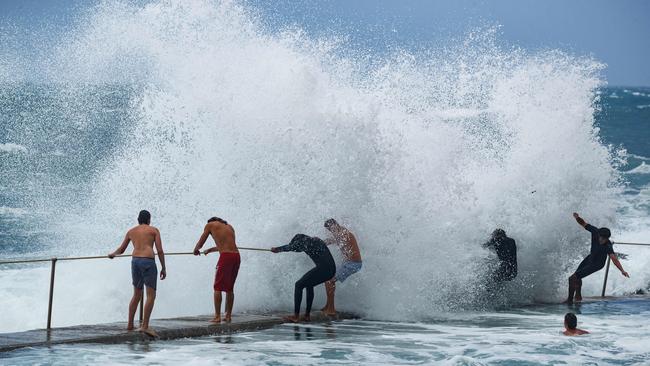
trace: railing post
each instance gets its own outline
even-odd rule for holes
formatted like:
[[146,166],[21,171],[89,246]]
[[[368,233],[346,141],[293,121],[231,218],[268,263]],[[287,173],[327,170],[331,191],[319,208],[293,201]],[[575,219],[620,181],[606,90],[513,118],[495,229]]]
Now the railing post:
[[53,296],[54,286],[55,274],[57,258],[52,258],[51,261],[51,273],[49,293],[48,311],[47,326],[47,330],[51,329],[52,312],[53,302]]
[[143,321],[144,305],[144,301],[145,291],[143,291],[142,294],[139,307],[139,319],[140,325],[142,328]]
[[606,265],[604,281],[602,290],[601,297],[605,297],[606,287],[608,278],[608,274],[611,260],[609,256],[608,256]]

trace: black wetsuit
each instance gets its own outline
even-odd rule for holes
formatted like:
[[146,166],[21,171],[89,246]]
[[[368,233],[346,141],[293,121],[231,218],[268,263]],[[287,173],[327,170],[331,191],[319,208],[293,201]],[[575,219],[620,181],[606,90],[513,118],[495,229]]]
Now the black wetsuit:
[[577,278],[581,279],[600,270],[604,267],[607,258],[609,254],[614,254],[612,243],[608,241],[606,244],[600,244],[598,228],[588,224],[584,228],[591,233],[591,247],[590,254],[581,262],[576,271],[575,274]]
[[507,237],[502,237],[498,238],[493,238],[482,246],[486,247],[495,251],[500,261],[498,268],[495,271],[492,276],[494,280],[498,282],[505,281],[510,281],[517,277],[517,252],[516,243],[514,239]]
[[294,310],[295,314],[299,313],[302,300],[302,292],[306,287],[307,293],[306,314],[309,315],[312,306],[314,295],[313,287],[325,282],[335,276],[336,269],[334,260],[325,242],[317,237],[312,237],[302,234],[296,234],[288,245],[283,246],[276,248],[280,251],[284,252],[288,251],[301,252],[305,252],[315,263],[316,267],[310,270],[295,283],[294,298]]

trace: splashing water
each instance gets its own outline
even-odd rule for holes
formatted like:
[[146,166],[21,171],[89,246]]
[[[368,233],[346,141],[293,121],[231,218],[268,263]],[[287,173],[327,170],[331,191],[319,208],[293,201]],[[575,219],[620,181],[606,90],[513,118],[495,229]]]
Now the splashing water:
[[[324,236],[323,220],[334,216],[359,237],[365,269],[338,288],[339,307],[374,319],[422,320],[433,312],[471,308],[481,303],[485,251],[479,247],[495,227],[503,227],[519,244],[520,277],[506,289],[505,303],[512,304],[560,298],[586,237],[569,215],[576,210],[598,225],[613,225],[621,186],[615,152],[601,143],[593,120],[602,64],[556,51],[533,53],[499,47],[495,29],[479,29],[453,47],[417,53],[397,52],[378,61],[362,52],[350,57],[339,39],[310,39],[299,29],[267,30],[253,11],[237,3],[205,1],[160,1],[137,7],[110,0],[92,9],[54,50],[46,79],[70,88],[106,84],[127,85],[132,91],[128,112],[132,123],[115,126],[123,133],[96,175],[83,184],[81,199],[41,198],[37,206],[60,214],[48,227],[66,237],[64,253],[103,253],[112,250],[141,208],[150,209],[167,251],[190,251],[208,217],[219,214],[236,227],[239,245],[266,247],[285,243],[297,232]],[[57,272],[56,325],[121,319],[130,291],[127,262],[69,264]],[[237,310],[290,308],[293,282],[311,265],[306,256],[245,253],[237,287]],[[161,284],[154,317],[209,313],[214,259],[168,258],[169,278]],[[45,269],[1,272],[21,289],[0,329],[22,329],[38,326],[19,305],[47,297],[45,291],[18,286],[48,276]]]

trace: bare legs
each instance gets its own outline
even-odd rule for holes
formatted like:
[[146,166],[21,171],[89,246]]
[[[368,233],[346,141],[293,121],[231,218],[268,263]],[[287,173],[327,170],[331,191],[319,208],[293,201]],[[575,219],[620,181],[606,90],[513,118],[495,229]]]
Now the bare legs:
[[[221,312],[222,296],[221,291],[214,291],[214,299],[215,317],[209,322],[217,323],[221,323]],[[226,292],[226,298],[225,315],[224,320],[229,323],[232,319],[232,311],[234,303],[234,292]]]
[[[139,330],[151,336],[155,337],[158,335],[149,326],[150,317],[153,309],[156,296],[156,290],[146,286],[146,299],[144,309],[144,315],[141,326]],[[134,291],[133,296],[129,304],[129,312],[127,330],[134,330],[134,317],[143,295],[143,290],[134,287]]]
[[226,309],[225,321],[227,322],[231,322],[232,318],[232,311],[234,303],[234,292],[227,292],[226,295]]
[[143,322],[140,330],[149,335],[156,337],[158,335],[149,326],[150,317],[153,309],[156,296],[156,290],[146,286],[146,299],[145,303],[144,310]]
[[132,298],[129,304],[129,310],[127,330],[134,330],[134,317],[143,295],[143,290],[138,288],[134,287],[134,290]]
[[331,316],[336,315],[335,303],[335,299],[336,279],[331,279],[325,283],[326,293],[327,297],[327,301],[325,307],[320,310],[326,314],[326,315]]
[[220,323],[221,321],[221,312],[222,296],[221,291],[214,291],[214,303],[215,315],[213,319],[209,322],[216,323]]

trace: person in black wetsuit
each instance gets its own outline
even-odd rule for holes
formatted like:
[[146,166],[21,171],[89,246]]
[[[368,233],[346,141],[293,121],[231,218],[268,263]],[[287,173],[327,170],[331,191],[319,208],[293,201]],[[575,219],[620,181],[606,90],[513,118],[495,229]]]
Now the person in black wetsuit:
[[336,270],[335,262],[325,242],[319,238],[315,237],[311,237],[303,234],[296,234],[289,244],[283,246],[270,248],[273,253],[292,251],[297,252],[305,252],[314,262],[316,267],[310,270],[295,283],[294,298],[294,316],[285,318],[287,320],[293,322],[298,322],[302,298],[303,289],[306,289],[307,294],[304,321],[310,321],[310,313],[314,296],[314,287],[327,281],[334,277]]
[[611,235],[610,229],[604,227],[599,229],[589,224],[576,213],[572,213],[578,223],[591,233],[591,248],[590,253],[580,264],[574,274],[569,277],[569,294],[566,303],[570,304],[574,301],[582,301],[581,293],[582,279],[598,271],[604,267],[608,255],[611,260],[624,276],[629,278],[629,274],[624,269],[614,253],[612,244],[609,239]]
[[491,238],[487,243],[483,244],[484,248],[492,250],[496,252],[499,262],[497,269],[492,273],[492,284],[497,284],[506,281],[510,281],[517,277],[517,252],[516,243],[514,239],[508,237],[503,229],[495,229]]

